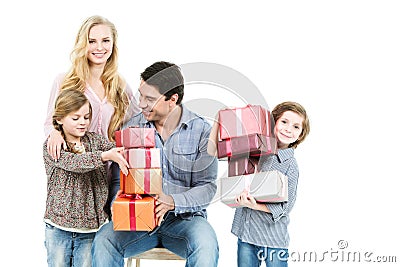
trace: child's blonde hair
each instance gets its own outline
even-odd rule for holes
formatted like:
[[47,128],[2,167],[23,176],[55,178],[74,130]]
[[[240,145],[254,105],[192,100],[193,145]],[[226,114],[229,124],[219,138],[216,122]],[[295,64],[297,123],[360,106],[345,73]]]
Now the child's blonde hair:
[[55,105],[54,111],[52,119],[53,119],[53,125],[56,130],[60,131],[63,137],[67,144],[67,150],[74,153],[78,152],[74,147],[75,144],[71,144],[66,140],[62,125],[58,124],[57,120],[61,120],[69,114],[78,110],[87,103],[89,103],[89,118],[91,121],[92,115],[92,109],[90,103],[86,97],[81,91],[74,89],[66,89],[61,91],[56,100]]

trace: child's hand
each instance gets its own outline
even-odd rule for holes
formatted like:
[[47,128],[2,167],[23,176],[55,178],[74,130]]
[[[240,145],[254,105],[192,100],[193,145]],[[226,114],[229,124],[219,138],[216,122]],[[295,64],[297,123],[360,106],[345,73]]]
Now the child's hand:
[[257,203],[254,197],[251,196],[247,190],[245,190],[235,199],[236,201],[239,205],[253,209],[258,209],[257,204]]
[[128,174],[128,171],[129,165],[126,160],[121,153],[124,149],[123,147],[116,147],[102,153],[102,160],[105,161],[110,160],[116,162],[119,166],[120,170],[126,175]]

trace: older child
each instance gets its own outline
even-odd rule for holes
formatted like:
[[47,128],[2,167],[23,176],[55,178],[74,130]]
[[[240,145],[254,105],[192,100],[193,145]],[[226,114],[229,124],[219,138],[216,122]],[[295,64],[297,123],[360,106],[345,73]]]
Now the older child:
[[309,120],[306,111],[300,104],[293,102],[283,102],[275,107],[272,112],[275,123],[274,133],[277,139],[278,147],[278,154],[266,157],[265,162],[260,162],[261,166],[261,171],[278,170],[288,177],[288,201],[283,203],[266,203],[268,204],[257,203],[254,198],[245,191],[235,200],[244,208],[237,208],[235,214],[231,232],[238,237],[238,241],[237,262],[239,267],[248,266],[260,266],[263,259],[268,267],[274,266],[279,267],[287,266],[288,254],[289,236],[287,227],[289,223],[289,214],[294,204],[296,198],[299,173],[297,163],[294,157],[294,150],[306,137],[309,133],[310,129]]
[[62,135],[66,143],[66,149],[61,151],[59,160],[55,161],[49,153],[47,147],[47,139],[43,144],[43,154],[46,172],[48,178],[46,208],[44,218],[45,226],[45,244],[47,251],[48,266],[91,266],[91,245],[95,234],[109,219],[104,209],[108,195],[108,189],[106,173],[106,161],[110,160],[116,162],[123,172],[127,173],[128,164],[119,151],[123,148],[115,148],[113,143],[108,141],[106,137],[92,132],[87,132],[92,114],[90,103],[83,93],[75,89],[64,89],[59,95],[56,101],[53,116],[53,125]]
[[[295,202],[299,174],[298,167],[294,154],[294,150],[306,137],[309,133],[310,129],[309,119],[305,110],[300,104],[293,102],[283,102],[275,107],[271,113],[275,121],[274,133],[277,139],[278,146],[278,150],[277,154],[268,156],[260,160],[260,171],[278,170],[288,177],[288,201],[283,203],[258,203],[247,191],[243,191],[236,199],[237,203],[244,207],[236,209],[231,231],[238,237],[237,262],[239,267],[259,267],[264,260],[267,267],[276,267],[287,266],[288,254],[289,236],[287,227],[289,223],[289,214]],[[212,143],[217,141],[217,123],[215,123],[210,138],[208,149],[209,153],[215,155],[215,144]]]

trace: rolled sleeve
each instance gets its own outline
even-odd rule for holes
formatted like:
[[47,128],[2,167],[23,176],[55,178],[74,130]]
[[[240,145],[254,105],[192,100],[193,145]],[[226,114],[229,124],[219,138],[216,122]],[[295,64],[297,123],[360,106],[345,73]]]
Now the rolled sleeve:
[[297,165],[293,166],[291,165],[287,174],[286,174],[288,178],[288,200],[287,202],[277,203],[270,203],[266,204],[268,209],[271,211],[272,217],[274,221],[277,221],[290,212],[294,205],[296,199],[299,171],[298,173]]

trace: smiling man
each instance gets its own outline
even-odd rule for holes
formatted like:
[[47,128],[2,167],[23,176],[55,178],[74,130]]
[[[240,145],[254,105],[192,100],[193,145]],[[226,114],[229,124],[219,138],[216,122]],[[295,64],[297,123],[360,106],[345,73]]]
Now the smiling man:
[[159,218],[160,226],[152,232],[132,231],[114,231],[112,221],[104,226],[96,235],[93,246],[93,266],[124,266],[124,258],[130,257],[156,247],[164,247],[186,259],[186,266],[208,267],[217,266],[218,260],[218,244],[215,232],[206,219],[206,208],[216,193],[217,159],[207,154],[208,139],[211,127],[205,119],[189,110],[181,103],[184,93],[184,79],[178,66],[168,62],[157,62],[146,68],[141,75],[139,106],[143,111],[131,119],[124,127],[134,126],[156,128],[156,145],[161,151],[161,162],[163,178],[163,193],[157,196],[156,216]]

